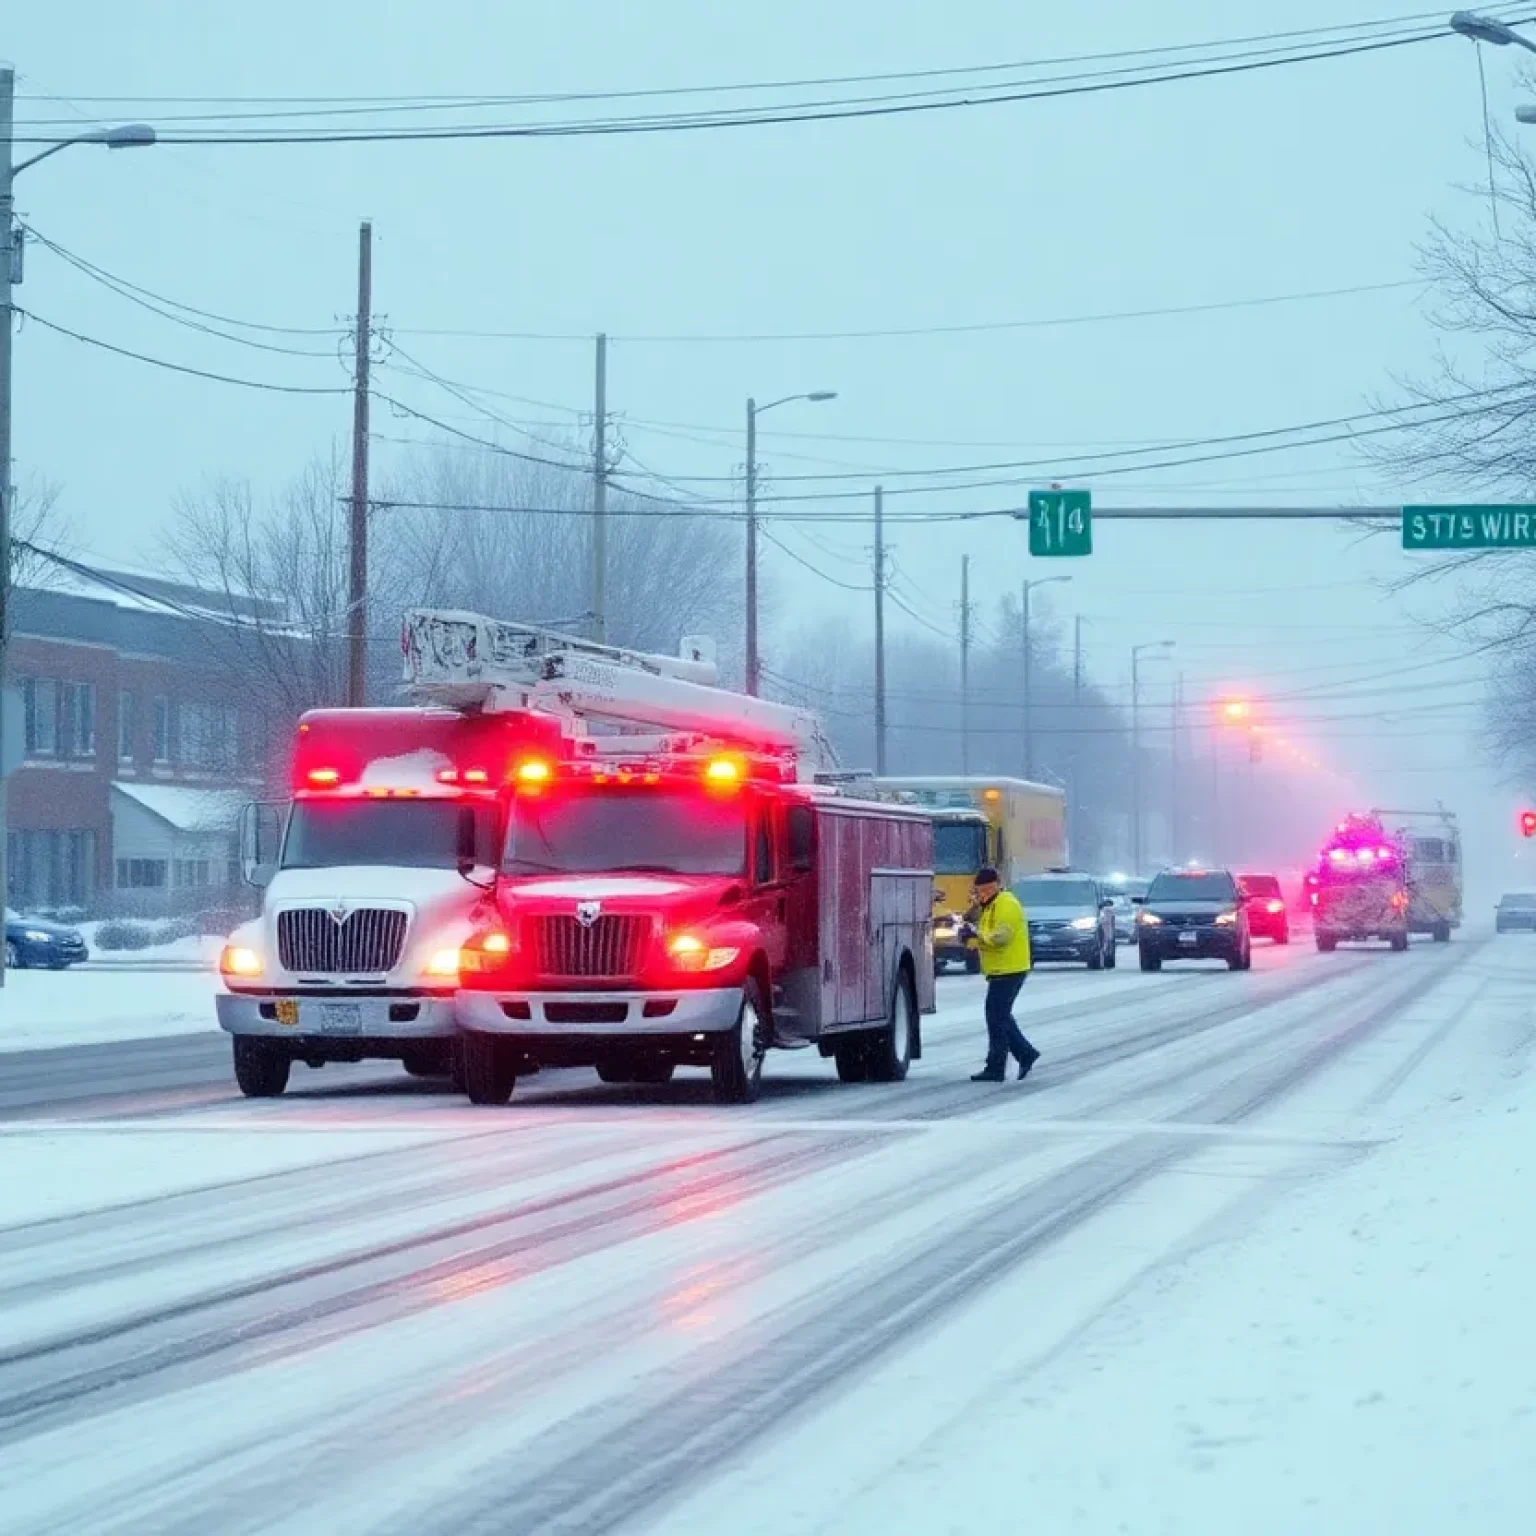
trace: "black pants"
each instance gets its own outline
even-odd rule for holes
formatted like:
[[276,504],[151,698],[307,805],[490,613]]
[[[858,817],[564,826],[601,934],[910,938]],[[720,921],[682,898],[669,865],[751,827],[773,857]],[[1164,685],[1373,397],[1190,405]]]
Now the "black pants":
[[1021,1065],[1033,1056],[1033,1048],[1019,1028],[1013,1016],[1013,1006],[1027,978],[1027,972],[994,976],[988,979],[985,1008],[989,1045],[985,1069],[991,1073],[1003,1073],[1010,1053]]

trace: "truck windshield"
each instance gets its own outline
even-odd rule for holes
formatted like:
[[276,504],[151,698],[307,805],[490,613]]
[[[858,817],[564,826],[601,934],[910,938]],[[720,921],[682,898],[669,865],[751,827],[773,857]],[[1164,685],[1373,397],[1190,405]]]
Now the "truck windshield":
[[518,798],[509,819],[502,869],[506,874],[656,872],[701,875],[743,875],[745,867],[745,811],[740,797],[716,798],[703,793],[647,790],[613,790]]
[[934,828],[934,869],[937,874],[975,874],[986,862],[986,828],[981,824],[936,822]]
[[442,799],[396,799],[362,800],[348,798],[335,800],[301,799],[294,802],[282,848],[281,868],[308,869],[363,865],[411,868],[454,869],[457,863],[459,818],[468,804],[476,818],[477,861],[488,866],[494,865],[497,842],[497,812],[493,804]]

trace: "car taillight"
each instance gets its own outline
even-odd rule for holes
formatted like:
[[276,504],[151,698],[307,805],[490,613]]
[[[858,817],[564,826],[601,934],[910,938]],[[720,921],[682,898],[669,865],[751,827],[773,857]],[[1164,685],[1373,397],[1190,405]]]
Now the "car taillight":
[[1266,909],[1269,913],[1278,915],[1284,911],[1284,902],[1278,899],[1270,899],[1266,905]]

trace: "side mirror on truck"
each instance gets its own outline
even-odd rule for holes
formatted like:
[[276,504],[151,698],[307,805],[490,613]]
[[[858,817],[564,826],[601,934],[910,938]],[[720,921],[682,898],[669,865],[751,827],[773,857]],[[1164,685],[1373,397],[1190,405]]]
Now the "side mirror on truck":
[[479,864],[478,856],[478,825],[474,809],[467,805],[460,809],[456,826],[456,866],[458,874],[466,881],[483,889],[490,889],[495,881],[477,879],[474,873]]
[[242,808],[239,821],[239,837],[242,873],[246,883],[259,888],[267,887],[276,873],[286,807],[284,802],[253,802]]

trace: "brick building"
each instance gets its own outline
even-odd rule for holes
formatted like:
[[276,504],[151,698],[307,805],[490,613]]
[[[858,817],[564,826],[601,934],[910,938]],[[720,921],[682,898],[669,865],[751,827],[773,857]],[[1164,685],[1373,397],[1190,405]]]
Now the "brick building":
[[8,783],[7,904],[24,911],[82,907],[94,914],[117,912],[165,913],[197,906],[238,880],[236,837],[237,808],[259,791],[266,754],[260,728],[227,638],[235,621],[225,598],[161,578],[75,567],[50,572],[45,583],[13,589],[9,682],[19,696],[26,757]]

